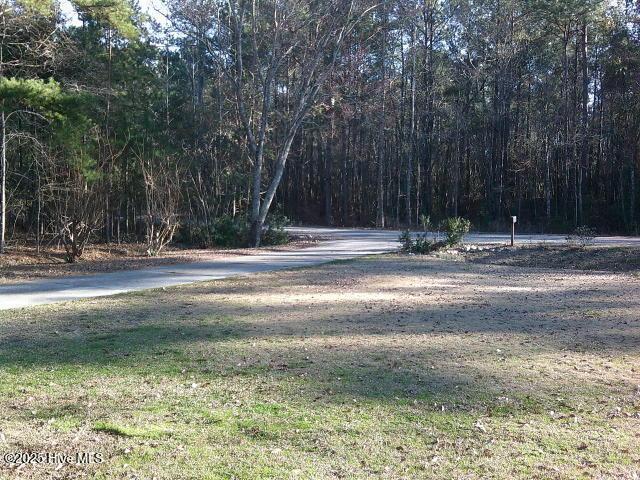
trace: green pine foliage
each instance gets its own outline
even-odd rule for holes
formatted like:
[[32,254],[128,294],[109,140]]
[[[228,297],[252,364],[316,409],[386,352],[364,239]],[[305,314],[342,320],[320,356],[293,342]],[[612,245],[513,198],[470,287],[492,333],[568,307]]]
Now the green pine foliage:
[[130,0],[73,0],[73,4],[80,14],[96,21],[105,23],[116,30],[125,38],[129,40],[137,39],[139,34],[138,28],[133,21],[134,13]]
[[471,222],[467,219],[460,217],[452,217],[445,219],[442,223],[442,228],[446,236],[446,244],[450,246],[455,246],[463,242],[465,235],[469,233],[471,226]]

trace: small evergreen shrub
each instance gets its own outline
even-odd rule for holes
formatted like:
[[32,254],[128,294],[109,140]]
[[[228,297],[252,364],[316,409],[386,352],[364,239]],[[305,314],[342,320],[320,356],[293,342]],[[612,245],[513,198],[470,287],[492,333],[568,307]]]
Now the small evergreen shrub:
[[422,255],[430,253],[438,249],[439,248],[438,243],[428,238],[426,234],[418,236],[415,241],[413,247],[413,253]]
[[182,226],[176,239],[178,242],[200,248],[226,247],[228,248],[245,246],[247,242],[248,231],[245,217],[241,216],[234,217],[226,215],[216,218],[208,223],[186,224]]
[[248,231],[246,219],[244,216],[231,217],[227,215],[216,218],[213,225],[212,240],[214,246],[227,247],[241,247],[247,245]]
[[409,253],[422,255],[430,253],[437,250],[443,246],[441,242],[437,242],[432,239],[430,239],[426,233],[417,235],[414,239],[410,230],[406,230],[398,237],[401,244],[401,251],[405,253]]
[[465,235],[469,233],[471,226],[471,222],[467,219],[460,217],[450,217],[442,222],[442,228],[447,236],[445,241],[448,246],[455,246],[462,243]]
[[290,222],[286,216],[278,214],[274,214],[268,218],[267,227],[263,232],[262,237],[262,245],[269,246],[286,244],[290,241],[289,235],[286,231],[285,228]]
[[[177,242],[205,249],[218,247],[229,248],[247,247],[249,234],[249,226],[246,216],[237,216],[223,215],[207,223],[188,224],[182,225],[176,238]],[[268,246],[285,244],[289,242],[289,235],[284,228],[289,224],[289,220],[286,216],[275,214],[268,218],[262,233],[262,245]]]
[[401,244],[401,251],[405,253],[412,253],[414,244],[412,237],[411,231],[407,229],[401,233],[399,237],[399,241]]
[[424,232],[428,232],[433,226],[432,221],[431,223],[431,218],[429,215],[421,214],[420,217],[420,223]]

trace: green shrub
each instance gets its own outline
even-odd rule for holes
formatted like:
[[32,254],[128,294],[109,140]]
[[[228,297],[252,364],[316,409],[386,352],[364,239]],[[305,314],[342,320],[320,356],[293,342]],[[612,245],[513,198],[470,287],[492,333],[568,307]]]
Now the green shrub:
[[[177,242],[201,248],[212,248],[216,247],[231,248],[246,247],[248,243],[249,229],[247,217],[242,215],[234,217],[228,215],[224,215],[214,219],[208,223],[186,224],[182,226],[176,238]],[[288,218],[282,215],[275,214],[269,217],[262,234],[262,244],[266,246],[271,245],[280,245],[288,243],[289,236],[285,229],[289,222]]]
[[420,223],[424,232],[428,232],[433,226],[431,221],[431,217],[429,215],[421,214],[420,217]]
[[227,247],[239,247],[246,246],[248,237],[248,231],[246,218],[243,216],[232,217],[227,215],[216,218],[214,222],[212,240],[214,246]]
[[417,236],[414,242],[413,249],[413,253],[424,255],[432,252],[438,249],[438,243],[428,238],[426,234]]
[[454,246],[463,242],[465,235],[469,233],[471,226],[471,222],[467,219],[460,217],[450,217],[442,222],[442,228],[447,236],[445,241],[448,246]]
[[442,245],[441,243],[429,238],[426,233],[417,235],[415,239],[413,238],[412,233],[408,230],[406,230],[398,237],[401,244],[401,251],[405,253],[410,253],[424,255],[439,249]]
[[193,246],[201,248],[206,248],[210,246],[210,237],[208,229],[204,225],[188,223],[185,222],[180,225],[174,237],[174,241],[179,244],[182,244],[186,246]]
[[238,247],[245,246],[247,242],[247,226],[245,217],[240,216],[234,217],[226,215],[217,218],[208,223],[186,224],[182,226],[176,239],[178,242],[202,248],[225,247]]
[[273,245],[281,245],[289,243],[289,236],[285,229],[285,228],[290,222],[286,216],[278,214],[274,214],[267,218],[267,228],[263,231],[262,238],[262,245],[268,246]]
[[401,244],[401,251],[407,253],[412,253],[413,251],[414,243],[412,237],[411,231],[407,229],[407,230],[403,231],[399,237],[399,241]]

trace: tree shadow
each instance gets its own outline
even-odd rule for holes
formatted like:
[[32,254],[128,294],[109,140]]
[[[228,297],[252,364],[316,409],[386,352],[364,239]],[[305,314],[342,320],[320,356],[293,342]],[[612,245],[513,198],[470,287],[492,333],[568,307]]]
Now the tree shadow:
[[[399,265],[394,271],[369,271],[360,263],[329,265],[313,271],[303,270],[188,286],[164,292],[156,291],[0,314],[0,368],[14,370],[68,366],[93,369],[104,367],[176,376],[186,369],[206,379],[232,375],[253,378],[268,375],[305,384],[305,396],[311,401],[344,401],[350,397],[372,399],[456,397],[461,404],[471,390],[475,397],[509,391],[536,397],[563,390],[578,398],[602,387],[592,376],[562,377],[549,382],[544,373],[520,371],[521,379],[515,382],[511,369],[545,362],[545,358],[636,355],[640,352],[640,324],[636,314],[640,307],[638,296],[621,301],[617,284],[593,282],[588,289],[568,286],[549,277],[544,288],[536,286],[530,275],[509,272],[509,279],[482,274],[461,264],[440,272],[435,265],[417,265],[395,260]],[[454,289],[469,283],[477,290],[458,296]],[[440,279],[425,290],[423,276],[433,279],[436,271]],[[399,286],[388,279],[409,276]],[[622,376],[615,377],[622,386],[628,383]]]

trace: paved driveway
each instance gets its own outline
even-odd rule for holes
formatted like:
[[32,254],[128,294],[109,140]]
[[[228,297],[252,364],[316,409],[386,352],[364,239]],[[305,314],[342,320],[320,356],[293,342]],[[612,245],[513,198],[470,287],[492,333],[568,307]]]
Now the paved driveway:
[[[269,252],[252,255],[228,257],[207,261],[137,270],[37,280],[0,286],[0,309],[9,309],[136,291],[251,274],[260,272],[315,265],[337,260],[392,251],[398,247],[397,239],[400,232],[358,229],[312,228],[291,227],[290,232],[297,234],[308,234],[328,239],[315,246],[295,251],[283,252]],[[509,241],[509,235],[487,234],[473,234],[468,237],[468,242],[481,244],[504,243]],[[640,238],[620,237],[600,237],[595,242],[604,245],[635,245],[640,247]],[[564,237],[551,235],[530,235],[518,237],[518,241],[533,243],[564,243]]]

